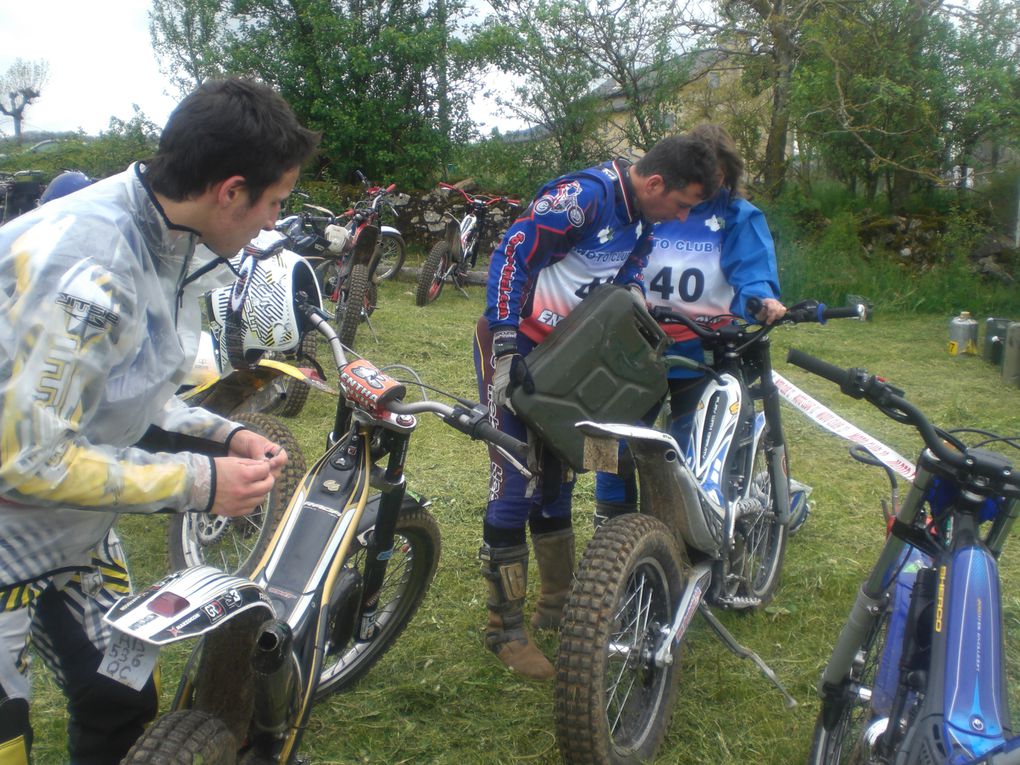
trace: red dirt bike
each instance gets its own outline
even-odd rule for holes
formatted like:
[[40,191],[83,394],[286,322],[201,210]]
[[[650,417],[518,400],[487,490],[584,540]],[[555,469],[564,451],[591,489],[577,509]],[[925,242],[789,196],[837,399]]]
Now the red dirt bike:
[[[364,321],[371,331],[370,317],[377,305],[377,282],[395,275],[402,266],[406,248],[402,237],[396,229],[380,226],[381,211],[387,206],[392,209],[391,197],[395,188],[395,183],[385,187],[371,186],[359,171],[358,176],[365,185],[366,196],[323,228],[323,234],[329,242],[328,252],[315,268],[324,298],[336,304],[335,319],[338,334],[345,347],[353,348],[358,327]],[[377,240],[367,260],[355,258],[355,253],[363,251],[357,246],[360,238],[370,229]],[[346,224],[336,221],[346,218]]]
[[433,246],[419,275],[416,293],[416,305],[425,306],[438,298],[445,283],[449,282],[466,295],[463,288],[466,282],[468,271],[475,267],[490,209],[496,204],[504,204],[509,212],[520,208],[520,201],[503,196],[498,197],[483,195],[474,196],[453,185],[440,182],[439,187],[445,191],[456,191],[464,197],[465,203],[464,216],[459,220],[449,212],[444,214],[448,218],[444,238]]

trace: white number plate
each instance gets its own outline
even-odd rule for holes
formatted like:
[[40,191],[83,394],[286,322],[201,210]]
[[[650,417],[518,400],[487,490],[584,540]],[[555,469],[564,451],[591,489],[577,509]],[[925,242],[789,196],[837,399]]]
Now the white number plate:
[[153,672],[159,653],[159,647],[113,629],[108,647],[97,672],[137,691],[141,690]]

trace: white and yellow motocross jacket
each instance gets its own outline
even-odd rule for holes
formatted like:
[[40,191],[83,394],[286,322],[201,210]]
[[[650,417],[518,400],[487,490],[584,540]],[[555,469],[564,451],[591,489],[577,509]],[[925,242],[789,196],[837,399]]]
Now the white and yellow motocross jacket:
[[90,565],[90,549],[103,538],[118,514],[210,509],[215,482],[212,458],[192,453],[152,453],[132,447],[152,424],[170,432],[225,442],[238,425],[204,410],[186,406],[174,394],[195,360],[201,327],[200,279],[186,285],[186,275],[195,270],[196,233],[170,224],[142,179],[142,167],[136,164],[124,172],[34,210],[0,228],[0,587],[35,580],[49,573]]

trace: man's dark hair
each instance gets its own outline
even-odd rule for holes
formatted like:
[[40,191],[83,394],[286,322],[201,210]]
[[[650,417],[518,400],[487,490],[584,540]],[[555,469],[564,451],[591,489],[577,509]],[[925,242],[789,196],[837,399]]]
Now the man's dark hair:
[[702,140],[683,135],[674,135],[661,140],[634,164],[637,172],[643,176],[660,175],[663,179],[666,192],[680,190],[693,183],[700,184],[703,189],[703,198],[708,199],[716,193],[718,186],[717,170],[718,166],[715,153],[709,145]]
[[301,126],[287,102],[269,86],[242,79],[206,81],[183,100],[172,112],[161,135],[156,156],[147,164],[146,177],[152,189],[175,201],[181,201],[201,194],[212,185],[236,175],[243,176],[251,202],[258,200],[267,187],[278,181],[287,171],[300,166],[310,157],[318,145],[319,135]]
[[688,136],[705,141],[715,151],[720,169],[723,174],[723,186],[727,188],[732,198],[743,197],[743,189],[741,182],[744,170],[744,162],[732,137],[721,125],[714,123],[701,123],[688,132]]

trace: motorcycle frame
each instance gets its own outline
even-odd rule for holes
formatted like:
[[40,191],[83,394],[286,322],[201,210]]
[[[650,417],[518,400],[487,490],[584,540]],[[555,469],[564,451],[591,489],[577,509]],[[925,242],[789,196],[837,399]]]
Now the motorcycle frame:
[[[717,598],[728,569],[727,552],[734,534],[739,507],[751,489],[754,456],[768,425],[767,467],[775,494],[779,519],[786,524],[789,519],[789,497],[786,452],[779,410],[779,392],[773,381],[769,336],[759,337],[753,349],[742,354],[737,350],[739,331],[713,353],[720,360],[701,397],[685,459],[678,458],[681,450],[672,436],[650,428],[626,425],[601,425],[590,422],[578,423],[585,435],[597,438],[627,440],[640,483],[641,512],[659,518],[676,534],[689,560],[698,562],[688,570],[687,581],[654,658],[657,666],[669,665],[693,617],[707,596]],[[773,673],[749,650],[746,654],[781,688]],[[608,463],[591,467],[615,471],[615,447]],[[720,637],[732,640],[719,624]],[[756,411],[754,401],[761,401],[761,411]]]
[[[1010,736],[1010,717],[1006,694],[1003,618],[997,560],[1020,510],[1016,499],[976,497],[963,490],[954,471],[925,450],[912,487],[900,509],[878,559],[861,588],[822,675],[819,691],[833,718],[853,699],[843,697],[845,680],[849,676],[859,648],[896,597],[909,593],[909,608],[900,609],[900,618],[890,618],[863,731],[868,731],[875,754],[897,765],[918,761],[923,751],[935,763],[979,763],[998,753],[1020,749],[1020,737]],[[929,629],[920,617],[926,607],[936,609]],[[983,513],[992,522],[983,539],[978,531]],[[906,561],[918,562],[921,571],[916,573]]]
[[[418,424],[415,416],[387,413],[379,417],[347,406],[340,398],[330,446],[304,477],[265,553],[247,581],[210,569],[200,601],[188,610],[176,614],[159,645],[203,635],[186,666],[173,703],[173,709],[198,708],[216,715],[228,725],[238,742],[246,742],[271,761],[288,762],[296,751],[312,707],[317,683],[330,642],[331,611],[345,596],[340,578],[356,537],[366,546],[365,569],[355,613],[346,615],[355,624],[356,639],[367,640],[374,629],[377,603],[407,487],[403,472],[410,436]],[[181,578],[177,573],[113,608],[110,619],[121,631],[152,643],[153,626],[137,615]],[[257,592],[259,601],[243,609],[229,607],[240,584]],[[379,503],[369,502],[369,488],[380,493]],[[249,662],[246,647],[254,652]]]

